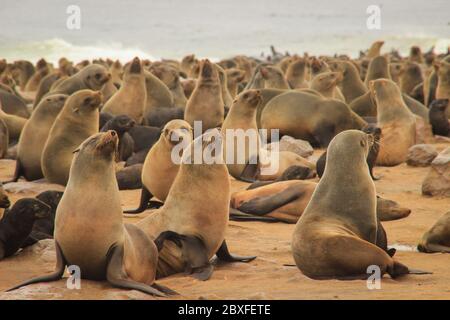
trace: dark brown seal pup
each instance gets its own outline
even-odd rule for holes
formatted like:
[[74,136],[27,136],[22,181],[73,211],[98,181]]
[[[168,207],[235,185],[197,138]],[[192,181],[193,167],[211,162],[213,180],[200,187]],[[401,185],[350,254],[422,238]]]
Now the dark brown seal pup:
[[101,132],[105,132],[109,130],[114,130],[118,135],[119,140],[119,144],[118,151],[119,149],[118,157],[117,161],[125,161],[132,155],[134,148],[134,141],[132,137],[128,133],[129,130],[135,126],[136,122],[127,115],[119,115],[110,120],[102,127]]
[[[144,232],[134,225],[123,223],[120,195],[115,176],[115,163],[114,159],[118,144],[117,134],[113,131],[96,134],[85,140],[77,150],[70,171],[70,175],[67,187],[57,209],[55,224],[55,243],[57,259],[56,268],[52,274],[32,279],[17,286],[12,289],[34,283],[60,280],[67,265],[77,265],[80,269],[82,279],[99,280],[106,280],[115,287],[138,290],[153,295],[164,296],[163,288],[154,284],[158,254],[156,246]],[[79,201],[82,194],[85,201]]]
[[433,134],[438,135],[445,136],[449,136],[450,132],[450,124],[447,117],[447,110],[449,103],[449,99],[438,99],[433,101],[430,105],[429,110],[429,119],[432,129]]
[[28,198],[24,198],[17,201],[12,208],[6,211],[3,217],[0,221],[0,260],[6,257],[13,255],[23,244],[29,235],[36,220],[38,219],[47,217],[50,213],[50,207],[44,203],[36,199]]

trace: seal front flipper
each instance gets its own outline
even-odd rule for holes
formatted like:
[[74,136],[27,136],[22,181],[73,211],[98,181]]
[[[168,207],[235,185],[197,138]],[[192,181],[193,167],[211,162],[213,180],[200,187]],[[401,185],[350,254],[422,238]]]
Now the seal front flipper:
[[220,261],[229,262],[249,262],[255,259],[257,257],[255,256],[245,256],[231,255],[229,251],[225,239],[216,253],[217,256]]
[[125,210],[124,213],[131,214],[136,214],[144,212],[148,207],[149,206],[149,202],[152,197],[152,195],[148,190],[147,188],[143,186],[142,188],[141,195],[140,203],[138,208],[133,210]]
[[295,200],[299,198],[304,192],[299,190],[298,186],[294,185],[282,191],[272,195],[264,197],[255,198],[249,201],[245,202],[240,206],[237,209],[243,212],[258,215],[265,215]]
[[229,217],[230,220],[235,221],[249,221],[272,222],[282,222],[282,221],[272,217],[268,216],[258,216],[242,212],[237,209],[234,208],[230,208]]
[[163,250],[164,241],[168,240],[174,242],[182,251],[182,255],[185,262],[186,262],[185,269],[186,274],[191,274],[193,277],[203,281],[208,280],[211,276],[213,272],[213,267],[209,260],[207,253],[207,250],[202,240],[194,236],[181,235],[172,231],[166,231],[161,233],[155,241],[155,243],[159,251]]
[[56,260],[56,265],[55,270],[53,273],[46,275],[34,278],[24,282],[14,287],[7,290],[5,291],[8,292],[14,290],[27,285],[42,282],[48,282],[60,280],[64,274],[65,268],[67,264],[62,251],[58,243],[55,240]]
[[125,289],[132,289],[140,291],[149,294],[161,297],[167,296],[162,292],[155,288],[150,285],[130,280],[123,269],[124,246],[123,245],[113,245],[110,249],[108,253],[108,260],[106,272],[106,278],[109,283],[114,286]]
[[258,174],[258,168],[259,170],[258,164],[253,164],[247,163],[239,178],[239,180],[246,182],[253,183],[256,181],[256,178]]

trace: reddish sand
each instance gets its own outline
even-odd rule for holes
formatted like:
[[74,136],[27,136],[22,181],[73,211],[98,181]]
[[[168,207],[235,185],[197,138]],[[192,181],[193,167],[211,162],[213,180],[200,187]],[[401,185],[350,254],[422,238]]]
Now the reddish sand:
[[[230,222],[227,234],[227,241],[231,252],[243,255],[258,255],[257,259],[248,264],[239,263],[217,266],[211,279],[203,282],[181,274],[173,276],[157,281],[181,293],[174,299],[450,299],[450,254],[426,254],[417,252],[414,248],[421,237],[435,222],[438,218],[450,209],[450,198],[436,197],[425,197],[421,195],[421,183],[430,168],[414,168],[404,164],[393,168],[375,168],[375,174],[383,177],[375,183],[379,194],[413,210],[411,215],[403,220],[384,222],[390,244],[403,245],[397,252],[395,258],[412,268],[432,271],[432,275],[408,276],[394,281],[386,275],[381,282],[381,290],[369,290],[363,280],[344,281],[332,280],[312,280],[303,275],[296,267],[283,266],[283,264],[293,264],[290,245],[294,225],[280,223],[268,224],[257,222]],[[66,279],[55,282],[33,285],[7,294],[1,293],[0,299],[155,299],[143,293],[113,288],[105,282],[97,282],[82,280],[82,290],[71,290],[66,288]],[[36,245],[0,262],[0,291],[26,279],[52,271],[54,263],[54,253],[41,244]],[[121,191],[123,206],[129,208],[136,206],[139,200],[140,190]],[[4,180],[12,176],[14,161],[0,161],[0,179]],[[248,184],[232,180],[233,191],[244,189]],[[145,213],[138,216],[124,218],[126,222],[134,223],[149,213]],[[34,196],[34,193],[10,194],[13,201],[20,197]],[[441,150],[450,144],[435,144]],[[44,241],[48,245],[52,241]]]

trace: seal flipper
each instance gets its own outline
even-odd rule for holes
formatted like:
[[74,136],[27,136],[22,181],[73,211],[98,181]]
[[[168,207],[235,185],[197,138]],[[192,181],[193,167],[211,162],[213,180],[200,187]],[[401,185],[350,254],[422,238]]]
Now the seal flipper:
[[255,256],[245,256],[231,255],[229,251],[226,242],[226,240],[224,240],[221,245],[216,254],[219,260],[226,262],[249,262],[255,259],[257,257]]
[[152,195],[144,185],[142,188],[141,194],[140,203],[138,208],[133,210],[125,210],[124,213],[131,214],[136,214],[144,212],[148,207],[149,206],[149,202],[152,197]]
[[239,178],[239,180],[246,182],[253,183],[257,180],[256,179],[258,172],[259,167],[257,163],[255,164],[253,164],[247,163]]
[[181,235],[172,231],[166,231],[161,233],[155,241],[154,240],[159,252],[163,247],[164,241],[168,240],[174,242],[182,251],[183,258],[186,262],[186,268],[185,272],[192,275],[193,277],[203,281],[208,280],[211,276],[213,272],[213,267],[209,260],[206,248],[202,240],[194,236]]
[[230,208],[229,219],[233,221],[256,221],[272,223],[273,222],[282,222],[282,221],[270,216],[257,216],[249,214],[242,212],[237,209],[234,208]]
[[46,275],[34,278],[24,282],[14,287],[7,290],[5,291],[8,292],[14,290],[27,285],[42,282],[47,282],[56,281],[61,279],[64,273],[67,264],[62,251],[58,243],[55,240],[56,260],[56,265],[55,270],[53,273]]
[[272,195],[264,197],[255,198],[249,201],[245,202],[240,206],[237,209],[243,212],[258,215],[265,215],[295,200],[299,198],[304,192],[299,190],[298,186],[294,185],[282,191]]
[[132,289],[140,291],[149,294],[161,297],[167,296],[162,292],[152,286],[129,279],[123,269],[123,263],[124,249],[123,245],[113,245],[109,250],[107,255],[108,259],[106,271],[106,278],[109,283],[114,286],[125,289]]
[[24,172],[23,171],[23,167],[20,161],[20,159],[17,159],[16,162],[15,171],[12,179],[8,181],[3,182],[3,184],[14,182],[17,182],[20,177],[23,176]]

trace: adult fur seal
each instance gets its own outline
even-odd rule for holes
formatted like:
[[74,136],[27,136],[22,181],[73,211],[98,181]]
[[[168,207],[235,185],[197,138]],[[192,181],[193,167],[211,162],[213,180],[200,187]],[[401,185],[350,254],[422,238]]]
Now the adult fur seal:
[[408,150],[415,142],[416,132],[416,118],[407,107],[403,101],[399,87],[393,81],[386,79],[378,79],[370,83],[370,88],[375,100],[377,107],[377,126],[381,128],[380,148],[376,162],[379,165],[390,166],[394,166],[406,161]]
[[[258,106],[262,100],[261,95],[259,90],[250,89],[243,92],[235,99],[225,120],[222,125],[222,131],[227,138],[224,147],[224,152],[226,160],[230,156],[230,161],[227,160],[227,166],[229,172],[234,178],[239,179],[249,160],[252,156],[258,153],[259,145],[259,138],[256,120],[256,111]],[[241,132],[244,136],[244,145],[240,146],[241,140],[239,136]],[[228,145],[235,147],[231,151]],[[243,163],[237,163],[239,159]],[[233,140],[228,141],[229,137]],[[237,148],[242,147],[241,150]]]
[[302,139],[307,140],[314,145],[318,146],[326,147],[334,136],[340,132],[349,129],[361,129],[367,125],[365,121],[350,109],[344,102],[333,99],[329,99],[316,95],[308,93],[294,91],[290,91],[279,95],[270,100],[264,109],[261,116],[261,127],[265,129],[279,129],[280,135],[288,135],[298,139]]
[[[115,154],[117,150],[118,140],[117,135],[113,130],[91,136],[82,143],[75,155],[70,170],[70,176],[67,187],[57,209],[55,225],[55,243],[57,259],[55,271],[51,274],[29,280],[13,288],[40,282],[55,281],[61,279],[67,265],[76,265],[80,268],[82,279],[99,280],[106,280],[115,287],[138,290],[152,295],[163,296],[161,287],[154,284],[158,254],[155,244],[148,238],[144,232],[134,225],[123,223],[120,196],[115,175]],[[85,201],[80,201],[81,194]]]
[[377,56],[371,60],[368,67],[368,71],[364,82],[367,88],[368,86],[370,81],[375,80],[381,78],[385,78],[389,79],[391,78],[389,68],[389,64],[388,59],[384,56]]
[[342,73],[338,72],[324,72],[317,75],[312,79],[311,84],[311,89],[315,90],[323,96],[327,98],[332,98],[340,100],[345,102],[345,99],[337,85],[341,82],[343,78]]
[[65,186],[69,177],[70,166],[73,158],[73,151],[86,139],[90,136],[98,132],[99,114],[98,110],[102,100],[101,93],[88,90],[80,90],[67,99],[63,108],[55,120],[49,134],[43,150],[41,161],[42,171],[46,179],[51,183],[57,183]]
[[13,255],[23,244],[31,232],[33,225],[37,219],[44,218],[48,216],[50,212],[50,207],[44,203],[36,199],[24,198],[17,201],[12,208],[6,211],[3,217],[0,221],[0,260],[6,257]]
[[[256,257],[234,257],[229,254],[225,240],[225,233],[228,222],[230,194],[230,184],[228,172],[225,164],[221,161],[210,163],[204,163],[208,160],[204,155],[214,156],[216,160],[222,156],[222,139],[218,130],[214,129],[195,139],[187,150],[183,152],[182,163],[168,196],[163,206],[151,215],[140,221],[137,225],[148,235],[153,238],[161,250],[158,261],[157,278],[184,271],[187,271],[199,279],[206,280],[211,276],[213,268],[209,261],[215,253],[221,261],[240,261],[247,262],[252,260]],[[193,149],[201,148],[203,155],[202,162],[194,165]],[[191,181],[196,181],[195,185]]]
[[0,119],[3,120],[8,129],[9,137],[10,140],[15,140],[19,139],[21,133],[27,121],[27,119],[11,114],[7,114],[4,110],[3,112],[1,100],[0,102]]
[[343,73],[343,79],[340,83],[340,87],[343,94],[347,103],[350,104],[352,101],[361,96],[367,91],[367,88],[362,81],[354,64],[348,61],[334,61],[330,63],[330,67],[333,71],[337,71]]
[[62,81],[52,89],[51,88],[50,93],[55,94],[57,93],[70,95],[79,90],[88,89],[96,91],[101,90],[105,84],[109,80],[111,76],[106,69],[106,68],[101,65],[97,64],[91,64],[81,70],[77,73]]
[[224,103],[222,98],[221,87],[217,68],[208,60],[202,60],[200,67],[200,74],[195,88],[186,105],[184,120],[188,122],[193,128],[194,124],[194,121],[201,121],[203,132],[208,129],[217,127],[221,125],[224,119]]
[[144,70],[138,57],[135,57],[130,64],[126,66],[122,84],[118,92],[106,102],[102,110],[102,111],[110,113],[114,115],[119,115],[126,114],[140,124],[142,122],[143,114],[146,103],[147,95]]
[[174,100],[172,95],[169,89],[164,82],[150,72],[144,71],[145,78],[146,92],[146,101],[143,115],[145,120],[149,116],[149,112],[156,108],[170,108],[174,107]]
[[433,225],[431,229],[424,234],[418,246],[419,251],[428,253],[435,252],[443,252],[450,253],[450,212],[448,212],[439,218],[437,222]]
[[175,163],[172,154],[176,145],[180,143],[189,144],[192,140],[192,128],[185,120],[172,120],[163,128],[162,133],[157,142],[150,150],[147,155],[143,166],[141,179],[143,184],[140,203],[138,208],[134,210],[127,210],[123,213],[140,213],[147,209],[150,199],[154,196],[159,200],[164,202],[179,170],[179,163]]
[[68,97],[68,95],[58,94],[48,96],[41,101],[34,111],[24,127],[18,143],[18,154],[16,164],[16,168],[13,181],[17,181],[20,176],[24,176],[27,181],[36,180],[44,177],[41,166],[41,159],[43,150],[50,131],[55,120],[59,113],[62,109]]
[[366,160],[372,142],[370,136],[360,131],[348,130],[337,135],[330,144],[328,151],[327,161],[324,174],[315,190],[309,203],[302,216],[297,223],[292,240],[292,252],[297,266],[306,276],[316,279],[332,278],[367,277],[367,266],[376,265],[380,268],[381,274],[387,273],[394,278],[411,272],[406,266],[396,261],[381,247],[376,212],[376,196],[374,184],[370,176]]

